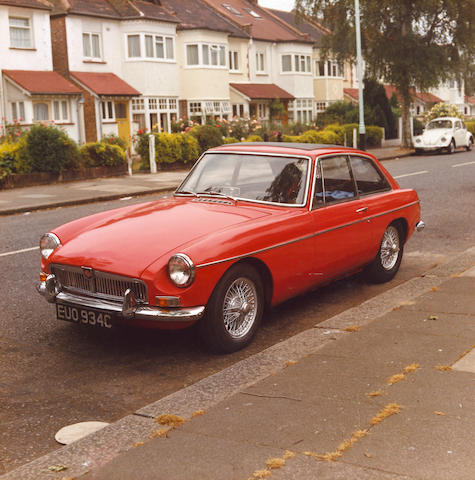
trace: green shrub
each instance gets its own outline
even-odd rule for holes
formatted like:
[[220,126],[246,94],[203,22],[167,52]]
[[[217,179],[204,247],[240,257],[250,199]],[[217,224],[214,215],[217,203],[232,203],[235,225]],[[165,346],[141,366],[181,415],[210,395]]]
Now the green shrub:
[[17,151],[19,147],[19,143],[10,143],[6,142],[1,144],[0,145],[0,179],[1,179],[8,175],[16,172],[16,159]]
[[288,135],[284,134],[283,136],[282,134],[282,142],[293,143],[300,142],[300,137],[297,135]]
[[234,137],[226,137],[223,139],[223,143],[226,144],[239,143],[240,141],[240,140]]
[[381,127],[375,126],[367,126],[366,129],[366,146],[369,147],[381,147],[381,144],[383,136],[383,130]]
[[245,142],[263,142],[263,140],[261,136],[257,135],[251,135],[245,139]]
[[23,139],[19,141],[20,145],[17,155],[17,171],[21,173],[44,172],[59,173],[62,171],[70,169],[78,169],[80,165],[80,159],[78,146],[66,133],[55,126],[39,124],[35,124],[30,129]]
[[475,134],[475,121],[468,121],[466,122],[465,123],[468,131],[470,131],[474,136]]
[[329,144],[337,144],[338,140],[338,135],[334,131],[328,130],[317,131],[315,130],[308,130],[299,136],[299,141],[303,143]]
[[104,143],[112,145],[118,145],[122,150],[126,151],[128,147],[128,145],[126,141],[122,138],[114,134],[110,134],[103,136],[100,143]]
[[125,152],[119,145],[115,144],[104,143],[102,142],[84,144],[80,149],[81,158],[84,166],[88,167],[109,166],[117,166],[123,164],[125,161]]
[[180,134],[182,138],[181,147],[182,145],[182,151],[181,158],[184,163],[188,163],[190,162],[194,163],[198,158],[200,154],[199,144],[196,138],[191,135],[182,133],[184,134]]
[[160,133],[156,137],[156,143],[155,147],[156,157],[156,163],[174,163],[181,160],[182,154],[182,139],[181,134]]
[[222,145],[222,135],[220,131],[217,127],[210,125],[199,125],[192,128],[192,129],[188,132],[196,138],[199,144],[200,150],[200,154],[209,149],[217,146]]
[[428,111],[424,117],[425,124],[426,122],[427,124],[430,120],[441,117],[457,117],[462,119],[463,115],[458,109],[455,105],[453,105],[441,102],[434,105],[429,112]]
[[344,143],[345,130],[343,126],[336,124],[333,124],[326,126],[323,131],[327,131],[334,132],[337,136],[337,142],[335,142],[339,145],[343,145]]
[[344,134],[346,138],[346,145],[349,146],[353,146],[353,130],[356,129],[357,133],[357,142],[359,138],[359,125],[356,123],[348,123],[350,124],[345,124],[341,126],[344,128]]

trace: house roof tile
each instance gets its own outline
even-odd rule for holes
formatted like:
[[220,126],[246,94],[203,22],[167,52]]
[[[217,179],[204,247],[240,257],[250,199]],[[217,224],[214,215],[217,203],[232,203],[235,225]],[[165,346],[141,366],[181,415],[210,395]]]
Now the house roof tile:
[[71,82],[67,80],[58,73],[54,71],[38,71],[16,70],[2,70],[4,75],[22,88],[32,94],[54,95],[61,94],[81,94],[81,90]]
[[277,98],[283,100],[293,100],[295,97],[283,89],[278,86],[274,84],[246,83],[230,83],[230,86],[239,92],[243,94],[252,100],[265,99],[272,99]]
[[161,3],[173,14],[180,20],[180,24],[178,28],[183,30],[202,29],[226,32],[236,37],[249,38],[248,34],[223,16],[219,14],[213,9],[205,3],[203,3],[199,0],[161,0]]
[[75,71],[70,73],[71,77],[96,95],[105,96],[137,96],[142,94],[116,75],[112,73],[104,72],[99,73],[97,72],[79,72]]
[[46,0],[0,0],[0,5],[31,8],[37,9],[52,10],[52,4]]
[[310,42],[312,41],[287,26],[273,16],[270,12],[254,3],[244,0],[227,0],[223,3],[222,0],[203,0],[217,11],[250,34],[255,39],[276,42]]
[[54,14],[61,14],[65,13],[118,19],[149,19],[175,23],[180,21],[166,9],[159,0],[152,1],[138,0],[49,0],[55,5]]
[[[440,98],[430,93],[426,92],[418,92],[413,89],[410,89],[410,94],[413,101],[418,100],[423,103],[428,104],[442,102]],[[401,97],[396,87],[392,85],[385,84],[384,87],[387,98],[390,99],[395,94],[396,94],[398,101],[401,102]],[[359,93],[358,89],[354,88],[344,88],[344,94],[350,97],[355,100],[359,100]]]
[[307,35],[315,44],[319,44],[322,38],[328,31],[322,26],[315,21],[308,19],[304,17],[297,17],[295,11],[288,12],[286,11],[276,10],[267,8],[266,10],[270,11],[274,15],[284,22],[285,22],[298,31],[302,34]]

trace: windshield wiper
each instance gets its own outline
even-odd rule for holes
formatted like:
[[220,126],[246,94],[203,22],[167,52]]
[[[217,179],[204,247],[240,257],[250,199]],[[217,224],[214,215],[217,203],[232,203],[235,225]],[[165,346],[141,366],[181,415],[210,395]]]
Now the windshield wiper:
[[232,201],[235,203],[237,203],[237,199],[224,193],[210,190],[208,191],[201,191],[196,193],[198,197],[199,196],[203,195],[218,196]]
[[174,194],[178,194],[191,195],[196,197],[200,196],[198,194],[192,191],[182,190],[178,190],[174,192]]

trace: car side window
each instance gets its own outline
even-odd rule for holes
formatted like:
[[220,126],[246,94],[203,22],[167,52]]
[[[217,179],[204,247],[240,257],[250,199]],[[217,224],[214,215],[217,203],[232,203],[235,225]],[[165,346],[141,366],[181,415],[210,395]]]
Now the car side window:
[[455,124],[455,129],[460,129],[461,127],[461,123],[460,121],[456,121]]
[[316,178],[313,207],[316,208],[319,206],[331,204],[347,200],[356,197],[355,187],[348,161],[347,156],[336,156],[319,159],[321,167],[321,178]]
[[381,191],[388,190],[390,186],[387,180],[384,176],[369,158],[351,156],[350,158],[353,175],[357,184],[358,194],[361,195],[369,194]]

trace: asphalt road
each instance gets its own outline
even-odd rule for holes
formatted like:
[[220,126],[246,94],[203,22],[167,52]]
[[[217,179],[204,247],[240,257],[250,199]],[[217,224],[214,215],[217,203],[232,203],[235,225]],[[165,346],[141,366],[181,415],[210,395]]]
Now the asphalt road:
[[207,353],[196,337],[194,329],[171,332],[127,329],[111,332],[85,329],[55,320],[54,308],[38,296],[35,287],[39,271],[39,251],[30,249],[35,247],[41,234],[59,224],[95,212],[144,200],[117,201],[51,210],[0,218],[0,268],[3,273],[0,306],[0,474],[59,447],[54,438],[55,432],[65,425],[87,420],[114,421],[145,405],[226,367],[275,343],[308,328],[393,286],[422,273],[475,244],[475,152],[458,152],[453,155],[427,155],[387,161],[385,165],[403,187],[416,188],[421,199],[424,220],[427,225],[423,233],[415,234],[407,244],[401,269],[394,281],[384,285],[368,285],[358,275],[292,300],[276,308],[267,315],[254,343],[246,350],[227,356],[215,356]]

